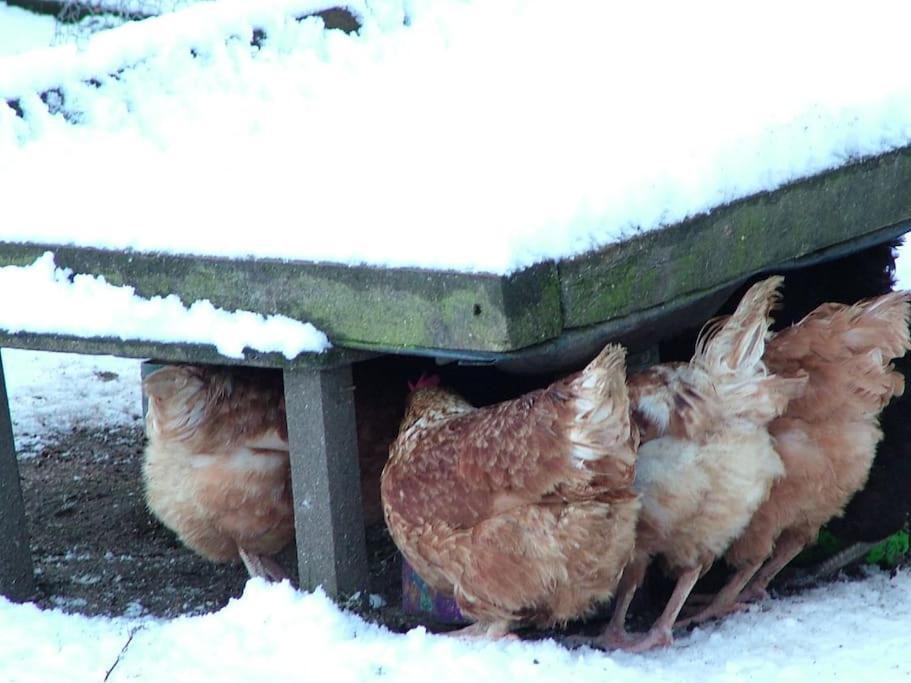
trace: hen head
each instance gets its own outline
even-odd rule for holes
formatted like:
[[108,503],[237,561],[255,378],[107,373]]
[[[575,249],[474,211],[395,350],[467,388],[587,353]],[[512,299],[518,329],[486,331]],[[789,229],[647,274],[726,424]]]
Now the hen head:
[[401,424],[400,431],[404,432],[419,423],[423,426],[428,426],[444,419],[469,412],[475,409],[467,401],[453,391],[438,386],[440,381],[438,376],[422,374],[421,378],[416,382],[408,382],[411,392],[406,401],[405,414]]

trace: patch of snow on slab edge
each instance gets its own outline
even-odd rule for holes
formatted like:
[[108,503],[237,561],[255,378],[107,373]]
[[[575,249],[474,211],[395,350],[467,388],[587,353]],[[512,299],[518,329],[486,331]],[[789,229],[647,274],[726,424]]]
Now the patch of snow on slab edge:
[[9,266],[0,268],[0,291],[28,293],[28,296],[7,299],[0,313],[0,327],[13,333],[20,332],[63,334],[85,337],[113,336],[125,340],[209,344],[215,345],[220,354],[241,359],[245,347],[267,352],[280,352],[290,359],[304,352],[322,352],[332,347],[326,335],[311,324],[297,321],[282,315],[265,316],[249,311],[239,310],[231,312],[214,306],[209,300],[196,301],[187,309],[176,295],[147,299],[137,296],[133,287],[111,285],[102,277],[72,272],[55,266],[53,252],[46,252],[30,266]]

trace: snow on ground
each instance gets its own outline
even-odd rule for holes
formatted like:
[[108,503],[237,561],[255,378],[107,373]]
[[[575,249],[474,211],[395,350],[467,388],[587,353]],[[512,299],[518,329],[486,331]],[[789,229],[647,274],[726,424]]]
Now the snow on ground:
[[140,360],[111,357],[40,352],[6,348],[1,351],[16,445],[20,458],[33,455],[55,440],[56,436],[79,427],[101,428],[138,425],[141,418]]
[[[547,258],[567,256],[704,211],[743,196],[911,142],[911,70],[906,69],[905,28],[911,21],[911,4],[878,0],[859,6],[815,0],[796,4],[781,0],[609,3],[527,0],[351,0],[365,27],[355,35],[324,31],[318,19],[296,22],[289,18],[321,3],[307,0],[224,0],[96,34],[81,50],[67,46],[0,59],[0,97],[18,98],[24,119],[0,104],[0,185],[6,190],[0,240],[40,240],[137,249],[507,272]],[[61,85],[69,118],[49,113],[35,91]],[[265,27],[268,38],[259,48],[249,45],[253,27]],[[115,79],[107,72],[126,67]]]
[[0,328],[14,332],[55,333],[86,337],[114,337],[122,339],[211,344],[224,356],[242,358],[244,348],[280,352],[290,359],[304,352],[323,352],[331,346],[326,335],[309,323],[303,323],[282,315],[265,316],[249,311],[229,311],[213,306],[209,300],[196,301],[187,309],[176,295],[147,299],[137,296],[132,286],[111,286],[103,277],[74,273],[69,269],[56,268],[53,252],[47,252],[31,265],[23,267],[12,266],[0,267],[0,291],[28,292],[28,296],[6,299],[0,313]]
[[89,618],[0,602],[0,674],[7,682],[44,681],[100,682],[113,666],[109,681],[219,681],[223,683],[258,681],[297,681],[310,678],[343,682],[497,682],[506,680],[632,683],[738,681],[872,680],[883,682],[907,680],[911,667],[907,653],[911,645],[911,574],[905,569],[892,578],[877,571],[861,582],[831,584],[794,598],[770,601],[762,607],[684,636],[669,650],[641,655],[566,650],[553,642],[478,642],[431,635],[419,628],[398,636],[335,607],[322,593],[304,594],[283,585],[267,585],[257,580],[249,582],[244,595],[216,614],[170,620]]

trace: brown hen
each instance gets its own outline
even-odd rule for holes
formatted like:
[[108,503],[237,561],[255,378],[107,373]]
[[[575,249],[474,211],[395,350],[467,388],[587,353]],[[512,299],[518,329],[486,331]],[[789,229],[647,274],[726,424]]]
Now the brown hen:
[[398,437],[392,446],[381,484],[385,516],[394,541],[412,566],[432,588],[454,596],[462,612],[477,622],[457,633],[500,637],[522,624],[552,625],[582,615],[598,601],[608,600],[632,552],[639,500],[632,488],[635,470],[636,436],[630,423],[623,347],[610,345],[579,374],[511,401],[478,409],[451,392],[427,386],[412,392]]
[[[692,587],[750,521],[751,516],[767,496],[775,478],[784,472],[766,427],[805,386],[805,378],[784,379],[768,373],[762,361],[771,313],[782,278],[772,277],[750,288],[732,316],[715,321],[702,335],[690,363],[663,364],[629,377],[631,410],[641,435],[635,486],[642,496],[635,556],[622,579],[612,620],[595,644],[638,651],[672,643],[672,626]],[[678,583],[662,614],[645,636],[635,641],[626,634],[624,623],[629,604],[652,558],[660,554]]]
[[168,366],[147,376],[142,385],[149,398],[146,426],[148,438],[143,471],[148,508],[190,548],[215,563],[242,560],[251,575],[277,580],[287,576],[272,556],[289,544],[294,532],[285,408],[280,375],[251,371],[190,366]]
[[779,333],[769,342],[764,359],[770,370],[788,377],[806,373],[810,378],[805,396],[790,403],[785,414],[769,425],[786,473],[773,487],[769,497],[728,551],[725,559],[738,570],[707,608],[689,621],[698,622],[739,609],[738,599],[746,600],[764,598],[767,585],[783,567],[807,545],[814,541],[822,524],[841,513],[853,495],[864,485],[882,434],[878,422],[879,413],[892,397],[903,393],[903,376],[894,370],[891,361],[904,355],[911,346],[909,338],[909,292],[894,292],[849,306],[830,303],[821,305],[800,322]]

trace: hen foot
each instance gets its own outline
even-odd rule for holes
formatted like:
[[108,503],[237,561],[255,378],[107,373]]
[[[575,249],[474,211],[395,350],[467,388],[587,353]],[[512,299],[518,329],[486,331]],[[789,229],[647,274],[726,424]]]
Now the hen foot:
[[249,552],[242,548],[238,548],[239,555],[248,572],[251,577],[259,577],[271,582],[278,582],[290,578],[281,566],[275,560],[270,557]]

